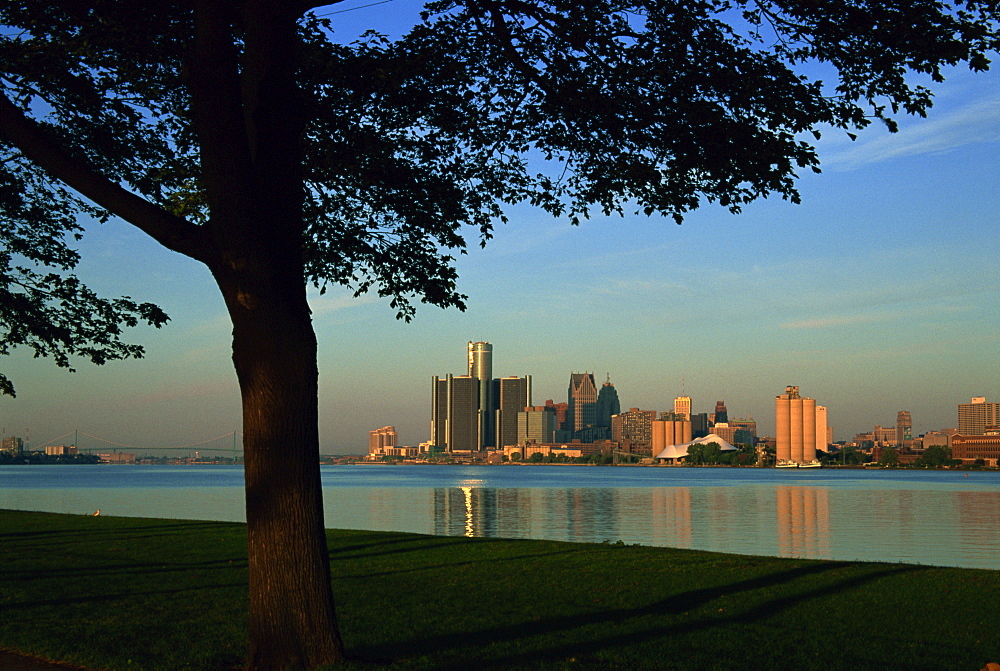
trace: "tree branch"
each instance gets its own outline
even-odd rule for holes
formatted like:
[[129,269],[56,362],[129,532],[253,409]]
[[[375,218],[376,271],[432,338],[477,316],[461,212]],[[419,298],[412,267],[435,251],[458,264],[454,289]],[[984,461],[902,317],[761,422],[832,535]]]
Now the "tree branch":
[[32,162],[85,197],[140,229],[165,247],[198,260],[205,261],[210,247],[203,230],[185,219],[172,214],[107,178],[84,160],[71,156],[60,140],[27,116],[4,95],[0,92],[0,133]]

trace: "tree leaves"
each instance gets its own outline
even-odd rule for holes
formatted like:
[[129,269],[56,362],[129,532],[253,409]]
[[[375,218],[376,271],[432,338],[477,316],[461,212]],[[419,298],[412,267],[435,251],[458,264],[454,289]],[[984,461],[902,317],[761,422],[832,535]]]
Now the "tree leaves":
[[[940,82],[946,67],[962,63],[983,71],[1000,44],[997,6],[988,0],[971,0],[950,4],[919,0],[834,2],[830,0],[588,0],[445,0],[429,3],[422,22],[397,41],[372,32],[349,46],[332,41],[333,20],[304,16],[296,56],[301,99],[287,109],[304,115],[302,146],[287,148],[302,157],[302,221],[280,222],[301,234],[307,278],[322,288],[334,283],[388,297],[399,318],[412,318],[414,302],[463,307],[453,262],[473,235],[485,245],[509,204],[526,202],[575,224],[598,212],[664,214],[681,223],[686,213],[710,201],[737,213],[750,201],[773,194],[798,203],[796,179],[802,169],[819,172],[819,159],[811,143],[825,126],[856,130],[879,118],[893,131],[898,113],[924,115],[932,103],[931,90],[911,80],[914,72]],[[218,128],[194,132],[190,74],[196,15],[187,3],[49,2],[19,1],[0,5],[0,90],[63,144],[65,151],[124,189],[207,234],[201,245],[222,234],[220,209],[207,194],[203,146]],[[71,269],[76,257],[63,236],[79,234],[78,214],[104,219],[110,215],[54,183],[5,143],[0,178],[5,249],[56,268]],[[244,60],[250,5],[221,10],[236,58]],[[255,133],[252,84],[243,81],[247,143]],[[805,63],[832,66],[834,83],[811,78]],[[109,312],[125,322],[141,313],[140,305],[126,302]],[[38,277],[5,275],[6,287],[36,285]],[[42,339],[51,355],[74,339]],[[72,296],[96,308],[98,299],[75,290]],[[266,184],[271,165],[250,170]],[[59,318],[35,304],[34,318]]]

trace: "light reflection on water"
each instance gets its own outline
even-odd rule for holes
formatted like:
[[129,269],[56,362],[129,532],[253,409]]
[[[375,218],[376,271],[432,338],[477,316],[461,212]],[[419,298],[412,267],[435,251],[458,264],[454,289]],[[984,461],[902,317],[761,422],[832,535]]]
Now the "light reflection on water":
[[[548,467],[418,467],[341,466],[322,468],[327,527],[408,531],[420,533],[596,542],[611,541],[772,556],[924,563],[1000,570],[1000,473],[912,472],[826,471],[798,476],[764,469],[735,469]],[[242,469],[231,467],[20,466],[0,468],[0,507],[88,514],[99,508],[107,515],[243,521]]]

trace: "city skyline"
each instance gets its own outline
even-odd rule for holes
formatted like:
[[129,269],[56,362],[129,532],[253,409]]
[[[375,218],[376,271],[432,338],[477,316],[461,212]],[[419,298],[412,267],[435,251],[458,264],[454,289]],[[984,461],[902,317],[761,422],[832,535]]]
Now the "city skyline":
[[[397,322],[388,300],[338,287],[309,292],[320,352],[320,437],[322,453],[361,453],[372,429],[392,424],[404,445],[428,439],[428,377],[438,372],[462,372],[462,342],[490,340],[496,349],[493,377],[532,374],[534,403],[564,399],[567,373],[592,370],[600,381],[610,372],[624,408],[670,409],[679,394],[694,398],[694,412],[707,412],[724,398],[732,417],[754,416],[761,435],[774,433],[774,395],[795,384],[827,405],[837,441],[878,425],[895,427],[899,410],[911,412],[914,435],[957,426],[956,406],[976,396],[1000,401],[1000,319],[995,301],[1000,287],[1000,189],[1000,72],[949,69],[926,119],[899,117],[900,133],[890,134],[876,123],[852,141],[842,131],[827,129],[817,143],[823,175],[801,175],[802,205],[771,199],[749,204],[737,217],[707,202],[677,227],[668,217],[597,216],[577,227],[519,204],[506,209],[510,220],[483,249],[470,235],[468,253],[458,258],[458,289],[469,297],[467,312],[420,306],[412,324]],[[164,329],[132,329],[125,339],[146,345],[147,358],[100,366],[74,360],[75,375],[20,348],[0,362],[18,390],[18,398],[0,397],[0,422],[6,435],[29,436],[33,446],[76,429],[129,445],[149,447],[183,445],[241,428],[241,413],[225,306],[206,268],[161,248],[124,223],[86,224],[78,276],[101,294],[155,302],[172,317]],[[337,16],[375,28],[389,15],[365,10]]]

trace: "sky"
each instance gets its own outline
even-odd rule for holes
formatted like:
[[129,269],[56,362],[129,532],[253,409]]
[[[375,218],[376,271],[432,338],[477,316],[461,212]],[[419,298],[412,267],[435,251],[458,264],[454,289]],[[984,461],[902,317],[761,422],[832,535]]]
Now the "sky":
[[[467,312],[420,306],[413,323],[397,322],[387,300],[334,289],[311,299],[320,350],[320,426],[322,454],[364,453],[369,430],[394,424],[403,444],[416,445],[429,437],[431,376],[464,373],[467,341],[492,342],[494,376],[533,375],[533,402],[565,401],[571,372],[592,372],[599,385],[609,376],[625,409],[667,410],[681,393],[692,396],[694,412],[713,412],[717,400],[725,401],[731,418],[755,418],[760,435],[774,433],[774,397],[790,384],[827,407],[835,441],[880,426],[894,426],[898,410],[911,411],[915,433],[957,426],[957,405],[979,395],[1000,402],[1000,73],[974,74],[959,68],[950,73],[926,119],[902,117],[898,134],[873,125],[852,142],[843,132],[826,132],[817,144],[824,173],[803,175],[798,183],[803,202],[797,205],[774,198],[753,203],[740,216],[707,204],[679,225],[659,216],[595,217],[578,228],[525,206],[509,208],[510,221],[483,250],[471,232],[469,253],[458,260],[459,290],[468,296]],[[80,447],[155,453],[154,448],[196,445],[224,450],[241,423],[238,389],[230,358],[230,328],[221,297],[204,266],[161,248],[125,223],[89,225],[77,274],[101,294],[129,296],[161,305],[172,319],[164,329],[137,328],[127,335],[147,348],[146,358],[97,366],[80,361],[75,374],[19,349],[0,364],[17,388],[18,398],[0,397],[0,432],[25,438],[31,447],[79,440]],[[347,34],[375,25],[391,34],[416,16],[417,4],[395,1],[329,16]],[[330,12],[369,3],[355,2],[330,7]]]

